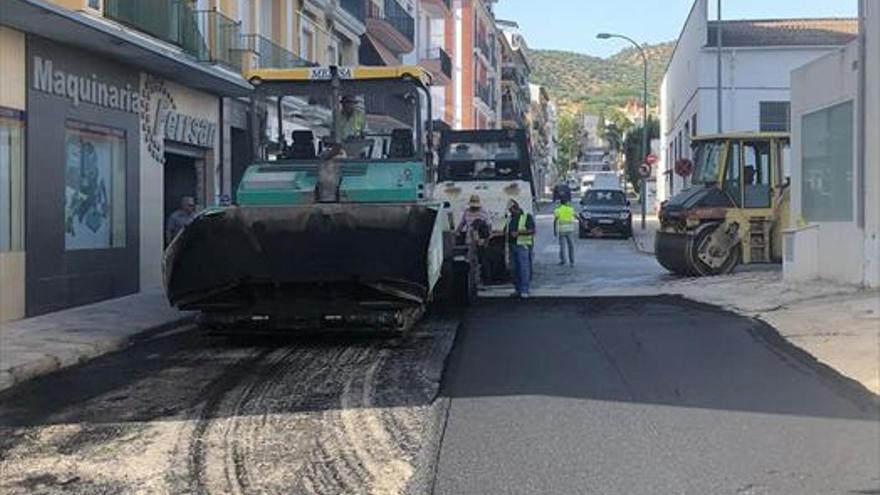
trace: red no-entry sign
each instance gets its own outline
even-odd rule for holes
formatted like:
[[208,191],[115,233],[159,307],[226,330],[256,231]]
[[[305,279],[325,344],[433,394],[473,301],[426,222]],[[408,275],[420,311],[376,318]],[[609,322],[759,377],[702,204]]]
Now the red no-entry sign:
[[652,153],[647,155],[645,159],[645,163],[649,166],[653,166],[658,162],[659,158],[654,154]]

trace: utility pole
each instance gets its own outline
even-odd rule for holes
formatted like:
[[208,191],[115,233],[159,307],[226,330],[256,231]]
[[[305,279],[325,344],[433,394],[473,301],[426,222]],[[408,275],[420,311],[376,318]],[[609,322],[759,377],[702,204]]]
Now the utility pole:
[[722,0],[717,0],[717,18],[716,31],[717,53],[717,131],[720,135],[723,131],[723,100],[722,93],[723,89],[722,80],[722,48],[723,44],[722,39]]

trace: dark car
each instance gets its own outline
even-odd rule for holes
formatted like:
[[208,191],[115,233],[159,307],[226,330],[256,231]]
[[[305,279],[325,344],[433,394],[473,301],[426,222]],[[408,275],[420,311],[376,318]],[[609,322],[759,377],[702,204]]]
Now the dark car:
[[572,193],[571,189],[568,184],[561,183],[554,186],[553,191],[553,196],[552,198],[554,202],[558,202],[564,200],[570,202],[572,198]]
[[603,189],[593,189],[586,192],[581,200],[581,211],[579,215],[580,228],[579,230],[580,238],[585,238],[593,234],[605,233],[620,234],[624,239],[632,236],[632,214],[629,207],[629,203],[624,192],[619,190]]

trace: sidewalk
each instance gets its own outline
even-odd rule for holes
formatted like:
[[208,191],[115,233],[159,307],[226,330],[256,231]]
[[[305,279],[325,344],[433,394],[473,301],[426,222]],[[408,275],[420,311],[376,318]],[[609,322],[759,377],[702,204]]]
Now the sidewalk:
[[175,310],[169,306],[162,291],[156,290],[16,321],[0,324],[0,391],[32,378],[56,371],[126,347],[140,334],[157,332],[174,328],[192,322],[193,314]]
[[654,254],[654,243],[656,231],[659,227],[659,220],[657,216],[649,214],[646,218],[646,230],[641,230],[640,218],[634,218],[633,223],[633,240],[638,250],[647,254]]
[[[694,279],[676,279],[661,285],[661,292],[680,295],[695,301],[721,306],[733,311],[768,323],[790,342],[844,375],[857,381],[876,394],[880,394],[880,292],[861,290],[855,287],[836,285],[819,281],[794,285],[785,282],[779,269],[755,271],[751,268],[741,268],[737,273],[728,276]],[[637,249],[643,253],[653,255],[655,234],[659,224],[657,217],[649,217],[646,232],[635,226],[633,239]]]

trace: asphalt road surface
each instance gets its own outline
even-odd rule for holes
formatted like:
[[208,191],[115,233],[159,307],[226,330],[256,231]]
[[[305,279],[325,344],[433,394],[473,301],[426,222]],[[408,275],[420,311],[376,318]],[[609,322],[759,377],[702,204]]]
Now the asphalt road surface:
[[[457,495],[532,494],[799,494],[880,494],[880,415],[875,398],[780,340],[772,330],[752,320],[674,298],[646,297],[672,278],[650,257],[637,252],[629,239],[577,240],[577,265],[559,267],[549,216],[541,215],[535,259],[534,299],[522,302],[500,297],[483,299],[463,316],[430,316],[404,342],[349,335],[276,340],[206,339],[189,329],[154,336],[126,350],[0,393],[0,494],[125,494],[132,493]],[[510,287],[486,291],[486,296],[506,296]],[[572,297],[614,293],[628,297]]]
[[433,493],[440,495],[499,494],[880,494],[880,425],[876,403],[835,374],[814,364],[777,338],[775,332],[761,324],[705,306],[669,298],[628,298],[624,299],[545,299],[484,301],[468,313],[447,371],[442,394],[451,399]]

